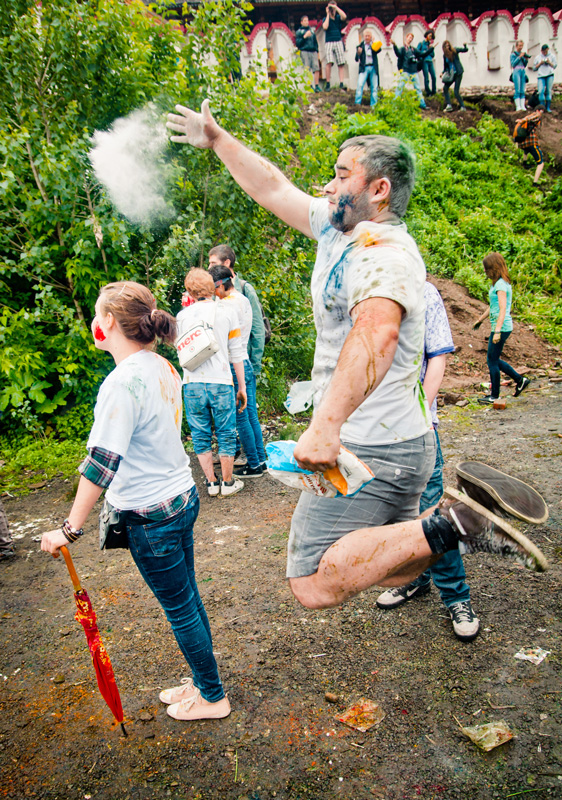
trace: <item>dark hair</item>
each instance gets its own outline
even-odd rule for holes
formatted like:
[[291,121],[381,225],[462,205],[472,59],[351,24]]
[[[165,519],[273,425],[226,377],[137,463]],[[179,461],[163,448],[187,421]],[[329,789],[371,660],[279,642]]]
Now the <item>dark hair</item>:
[[236,261],[236,257],[235,252],[229,245],[223,244],[219,244],[211,249],[209,252],[209,256],[214,255],[216,256],[223,262],[228,259],[230,260],[230,266],[233,270]]
[[176,336],[176,322],[173,316],[162,310],[157,309],[155,298],[147,287],[132,281],[122,281],[108,284],[102,288],[99,295],[100,307],[103,313],[110,313],[114,316],[126,338],[144,345],[152,343],[157,337],[169,343],[174,343]]
[[495,283],[497,280],[502,279],[508,283],[511,283],[506,263],[502,255],[497,252],[492,252],[483,259],[483,265],[491,280]]
[[399,217],[404,217],[415,182],[415,162],[413,154],[406,144],[395,138],[382,135],[371,134],[354,137],[345,141],[340,148],[340,152],[351,147],[360,148],[363,152],[358,162],[363,166],[367,183],[379,178],[387,177],[391,185],[389,210]]
[[227,291],[233,288],[232,277],[231,271],[229,267],[222,265],[217,265],[210,268],[209,272],[212,278],[215,283],[222,281],[225,291]]
[[535,111],[545,111],[545,105],[543,104],[539,104],[532,110]]
[[434,40],[435,38],[435,34],[433,30],[429,29],[424,34],[424,39],[426,39],[431,35]]
[[302,23],[302,22],[305,18],[308,19],[309,19],[308,14],[303,14],[300,19],[301,23]]

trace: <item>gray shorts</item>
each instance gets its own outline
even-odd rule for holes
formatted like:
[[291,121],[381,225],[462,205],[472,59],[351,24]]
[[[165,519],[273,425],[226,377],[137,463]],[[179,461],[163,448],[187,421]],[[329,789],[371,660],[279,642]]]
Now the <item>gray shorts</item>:
[[375,475],[375,479],[353,497],[324,498],[303,492],[293,515],[288,546],[287,577],[292,578],[307,576],[316,572],[322,556],[331,545],[343,536],[357,529],[384,525],[416,518],[419,514],[419,501],[434,468],[436,455],[435,437],[432,430],[423,436],[408,441],[387,445],[370,447],[344,443],[347,448],[353,452],[369,466]]
[[346,64],[343,43],[341,40],[336,42],[325,42],[325,59],[327,64],[333,64],[335,62],[338,66],[342,66]]
[[304,67],[309,69],[313,72],[319,71],[319,66],[318,53],[311,51],[302,51],[301,49],[300,53],[302,61]]

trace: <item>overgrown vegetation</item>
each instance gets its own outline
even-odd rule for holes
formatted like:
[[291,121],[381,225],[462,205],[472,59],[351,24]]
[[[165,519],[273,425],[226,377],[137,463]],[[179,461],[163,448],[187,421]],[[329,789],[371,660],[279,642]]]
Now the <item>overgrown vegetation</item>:
[[117,118],[149,103],[162,115],[178,101],[196,108],[206,96],[220,123],[293,176],[301,187],[314,193],[331,178],[338,146],[347,137],[369,132],[397,135],[409,142],[418,155],[419,177],[407,221],[431,272],[456,279],[482,299],[487,289],[480,263],[489,250],[500,250],[508,260],[514,284],[516,314],[554,342],[562,341],[560,254],[562,243],[562,181],[555,182],[548,193],[532,190],[504,124],[485,115],[475,128],[461,133],[450,120],[424,120],[408,92],[399,103],[384,93],[375,113],[349,115],[345,106],[335,106],[331,130],[317,126],[303,139],[299,132],[303,96],[297,73],[286,65],[275,85],[257,67],[236,84],[229,80],[245,30],[247,4],[226,0],[199,4],[186,34],[148,14],[141,2],[128,4],[115,0],[93,0],[79,4],[46,0],[39,6],[30,0],[6,0],[0,11],[0,246],[0,409],[4,410],[3,428],[9,435],[82,439],[88,429],[97,388],[113,362],[92,347],[89,324],[100,285],[127,277],[147,283],[165,308],[177,313],[185,269],[203,263],[209,247],[224,240],[237,250],[240,272],[255,284],[274,327],[258,389],[262,411],[279,409],[290,380],[309,376],[314,340],[308,285],[316,245],[285,226],[247,198],[212,153],[170,144],[168,153],[169,201],[179,211],[171,226],[152,230],[135,227],[115,211],[91,172],[87,156],[94,130],[105,129]]

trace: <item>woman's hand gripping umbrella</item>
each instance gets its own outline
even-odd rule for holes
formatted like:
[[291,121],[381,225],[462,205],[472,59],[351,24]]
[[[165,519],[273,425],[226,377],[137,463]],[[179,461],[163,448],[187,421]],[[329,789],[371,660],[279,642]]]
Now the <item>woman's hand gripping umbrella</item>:
[[124,716],[120,697],[110,659],[100,637],[96,619],[96,615],[87,592],[82,588],[71,557],[67,547],[63,546],[60,549],[64,557],[74,588],[74,596],[77,608],[75,619],[83,626],[95,669],[97,681],[100,692],[114,716],[116,721],[120,724],[124,735],[128,735],[124,725]]

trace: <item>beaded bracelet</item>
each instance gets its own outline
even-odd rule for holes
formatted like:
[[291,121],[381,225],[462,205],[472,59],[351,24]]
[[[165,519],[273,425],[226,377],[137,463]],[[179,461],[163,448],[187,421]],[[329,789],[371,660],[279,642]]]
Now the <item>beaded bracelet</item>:
[[69,543],[75,542],[84,532],[82,528],[78,529],[74,529],[71,525],[68,519],[65,519],[61,527],[61,531]]

